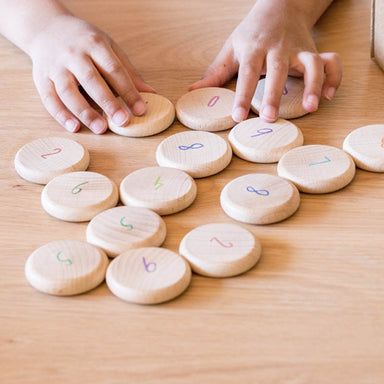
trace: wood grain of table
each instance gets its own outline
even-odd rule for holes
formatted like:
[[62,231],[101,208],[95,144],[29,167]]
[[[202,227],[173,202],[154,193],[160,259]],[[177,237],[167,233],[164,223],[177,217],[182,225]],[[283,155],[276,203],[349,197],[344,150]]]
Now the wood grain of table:
[[[85,129],[76,134],[67,133],[46,112],[33,85],[30,59],[2,37],[0,43],[0,245],[0,383],[203,383],[378,384],[384,381],[384,175],[358,170],[352,183],[341,191],[323,195],[302,194],[300,210],[285,222],[264,226],[243,225],[260,239],[264,251],[258,266],[242,276],[226,279],[214,279],[194,275],[189,290],[176,300],[156,306],[141,306],[124,302],[111,294],[105,283],[87,294],[65,298],[46,295],[33,290],[24,277],[24,264],[31,251],[48,242],[63,239],[85,240],[86,223],[62,222],[46,214],[39,203],[42,186],[28,183],[16,174],[13,164],[14,155],[23,144],[40,137],[55,136],[73,138],[89,148],[91,158],[90,171],[100,172],[118,183],[131,171],[155,164],[155,149],[162,139],[185,129],[177,122],[165,132],[149,138],[128,138],[109,133],[98,137]],[[161,94],[175,102],[205,70],[231,32],[252,6],[252,1],[122,0],[70,0],[65,3],[76,14],[95,24],[112,36],[127,52],[142,76]],[[343,59],[344,73],[342,85],[333,102],[322,102],[320,111],[294,121],[304,133],[305,144],[331,145],[341,148],[344,139],[352,130],[364,125],[384,123],[384,74],[370,58],[369,32],[370,0],[336,0],[313,30],[319,51],[338,51]],[[276,173],[276,164],[253,164],[234,157],[229,167],[215,176],[197,180],[198,196],[193,205],[183,212],[165,217],[168,233],[164,247],[176,252],[183,236],[198,225],[214,222],[233,222],[220,208],[219,198],[222,188],[235,177],[254,172]],[[218,134],[226,139],[229,130]]]

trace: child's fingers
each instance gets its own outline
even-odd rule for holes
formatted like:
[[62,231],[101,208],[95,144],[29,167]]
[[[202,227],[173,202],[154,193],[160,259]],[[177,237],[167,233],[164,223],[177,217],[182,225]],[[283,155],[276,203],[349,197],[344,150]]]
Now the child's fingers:
[[340,56],[336,53],[323,53],[319,55],[323,61],[324,66],[325,78],[324,83],[322,89],[322,96],[324,99],[331,100],[333,97],[336,91],[340,85],[342,77],[342,64]]
[[[122,98],[132,112],[136,115],[141,115],[145,113],[146,107],[128,72],[110,46],[106,45],[100,45],[92,51],[92,58],[94,64],[103,77],[107,82]],[[93,85],[94,91],[98,100],[94,99],[103,109],[112,119],[116,110],[122,109],[121,104],[119,104],[108,87],[100,76],[92,76],[92,80],[95,80]],[[128,122],[129,118],[127,110],[125,111],[126,119],[123,123]],[[107,110],[99,102],[106,104]],[[120,112],[122,117],[124,112]],[[95,91],[98,87],[98,92]],[[116,124],[121,125],[116,122]]]
[[60,99],[57,94],[53,83],[48,79],[44,81],[35,78],[35,83],[43,104],[47,110],[58,123],[62,125],[66,129],[71,132],[77,132],[80,128],[80,124],[78,120],[70,113],[66,107]]
[[309,52],[299,52],[298,58],[304,67],[304,78],[305,86],[303,98],[303,107],[309,112],[313,112],[317,110],[321,93],[322,86],[324,77],[324,68],[323,63],[319,55],[315,53]]
[[95,133],[100,134],[105,132],[107,128],[106,120],[95,110],[91,107],[79,90],[76,81],[73,77],[73,75],[67,72],[53,79],[56,91],[61,100],[68,109],[85,125]]
[[199,88],[221,86],[233,77],[236,73],[238,69],[238,65],[234,59],[233,50],[228,40],[213,62],[204,74],[202,79],[196,82],[190,86],[189,90],[193,90]]
[[289,68],[288,62],[285,58],[272,54],[268,54],[266,62],[266,77],[264,94],[261,107],[258,115],[267,122],[273,122],[277,119],[280,101],[287,79]]
[[117,44],[112,41],[112,48],[115,53],[123,65],[137,90],[141,92],[145,92],[156,93],[155,89],[145,82],[137,72],[130,61],[128,57],[125,53]]
[[260,54],[260,55],[255,54],[242,60],[240,63],[236,88],[236,94],[233,108],[232,117],[236,122],[240,122],[246,119],[248,115],[252,99],[256,89],[263,63],[264,55]]
[[[80,84],[86,92],[100,107],[116,125],[123,126],[127,124],[130,118],[129,112],[115,96],[104,80],[99,72],[89,58],[82,58],[71,66],[70,69]],[[141,100],[142,105],[141,107],[145,112],[145,106],[143,101]],[[137,101],[135,105],[138,110],[140,108]],[[141,99],[138,93],[136,90],[137,95]]]

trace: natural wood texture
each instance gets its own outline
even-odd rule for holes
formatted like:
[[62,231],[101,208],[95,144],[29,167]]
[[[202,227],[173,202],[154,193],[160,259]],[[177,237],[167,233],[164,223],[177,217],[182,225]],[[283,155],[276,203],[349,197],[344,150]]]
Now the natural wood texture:
[[189,265],[181,256],[174,252],[166,249],[153,247],[147,247],[126,251],[113,260],[108,268],[106,278],[107,285],[114,294],[120,298],[127,301],[140,304],[158,304],[175,298],[185,291],[189,285],[191,280],[191,270]]
[[170,136],[161,142],[156,151],[156,159],[159,165],[166,167],[173,167],[182,170],[195,178],[201,178],[211,176],[223,170],[230,162],[232,158],[232,151],[231,147],[226,140],[216,134],[202,131],[195,132],[191,131],[177,133]]
[[[288,77],[283,93],[281,97],[279,110],[278,117],[286,119],[294,119],[309,114],[302,105],[302,102],[304,90],[304,83],[303,79],[296,78],[292,77]],[[255,113],[259,113],[261,107],[264,91],[266,79],[264,78],[259,81],[256,90],[255,94],[252,100],[252,108]]]
[[282,156],[291,149],[302,145],[304,139],[301,131],[292,123],[283,119],[278,119],[274,124],[268,123],[259,118],[251,118],[240,123],[233,128],[230,132],[228,138],[231,144],[233,152],[239,157],[245,160],[260,163],[271,163],[279,161]]
[[232,127],[236,124],[232,119],[232,110],[235,97],[235,93],[229,89],[212,87],[197,89],[187,93],[178,100],[176,106],[177,117],[182,124],[192,129],[206,131],[221,131]]
[[128,250],[142,247],[161,246],[165,239],[166,235],[166,226],[163,219],[156,213],[148,209],[136,207],[120,206],[102,212],[93,218],[88,225],[86,233],[86,237],[88,242],[101,248],[111,257],[115,257]]
[[60,137],[49,137],[35,140],[24,145],[17,153],[15,157],[15,168],[19,175],[28,181],[40,184],[45,184],[58,175],[70,172],[81,171],[85,171],[88,167],[90,159],[88,150],[76,141]]
[[[156,306],[131,305],[114,297],[105,284],[83,295],[65,298],[41,294],[33,289],[25,279],[24,266],[29,255],[42,244],[61,239],[85,240],[87,223],[66,223],[44,213],[40,201],[42,186],[25,182],[13,169],[14,155],[24,144],[40,137],[57,136],[74,139],[89,149],[91,157],[89,170],[106,175],[118,185],[125,176],[141,167],[156,166],[155,152],[159,143],[169,135],[187,130],[177,122],[161,134],[145,138],[121,137],[111,132],[99,137],[84,129],[77,134],[66,133],[44,110],[33,84],[30,60],[10,43],[0,38],[1,77],[0,98],[0,176],[1,184],[0,225],[0,271],[0,382],[8,384],[76,383],[205,384],[259,383],[274,384],[375,384],[384,382],[384,265],[383,258],[384,176],[380,174],[358,170],[352,183],[338,192],[322,195],[301,194],[301,208],[288,220],[265,226],[241,225],[260,239],[264,251],[258,265],[243,275],[228,279],[214,279],[195,275],[188,290],[176,300]],[[123,47],[145,80],[174,103],[187,91],[189,85],[200,78],[231,32],[253,5],[251,1],[155,0],[66,0],[66,5],[75,13],[105,30]],[[354,129],[371,124],[384,124],[384,73],[370,58],[369,36],[370,0],[335,1],[313,31],[319,51],[338,51],[344,63],[343,82],[333,101],[322,101],[319,110],[294,121],[303,133],[306,144],[322,144],[341,148],[345,137]],[[235,223],[221,209],[219,201],[222,188],[234,178],[253,172],[276,174],[276,164],[255,164],[233,157],[229,166],[217,175],[197,180],[198,195],[193,205],[181,213],[164,217],[168,233],[163,247],[177,252],[182,238],[195,227],[213,222]],[[226,139],[228,132],[219,132]]]
[[219,277],[229,277],[238,275],[247,271],[257,263],[261,254],[261,247],[260,242],[256,239],[252,233],[238,225],[227,223],[213,223],[200,226],[194,229],[185,236],[181,241],[179,251],[182,256],[186,258],[191,265],[193,271],[204,276]]
[[126,126],[121,127],[116,125],[108,118],[108,125],[110,130],[122,136],[137,137],[143,137],[153,135],[161,132],[168,128],[173,122],[175,118],[175,109],[172,103],[165,97],[157,94],[147,93],[141,93],[142,98],[147,105],[147,112],[142,116],[131,116],[129,124]]
[[46,185],[43,190],[41,196],[41,202],[44,209],[51,215],[56,218],[67,221],[77,222],[88,221],[101,212],[117,205],[119,196],[117,188],[113,181],[105,176],[95,172],[85,172],[73,172],[57,176]]
[[355,174],[355,164],[350,156],[341,150],[332,146],[318,145],[307,145],[292,149],[281,158],[278,164],[277,170],[279,176],[287,179],[294,183],[301,192],[312,193],[327,193],[336,191],[343,188],[351,182]]
[[343,146],[343,150],[349,154],[353,159],[358,167],[362,169],[374,172],[384,172],[384,124],[378,124],[376,125],[371,125],[359,128],[351,132],[344,141]]
[[296,187],[289,182],[277,176],[268,174],[249,174],[237,178],[228,183],[223,189],[220,196],[220,202],[223,209],[228,215],[234,219],[245,223],[256,224],[271,224],[285,219],[291,216],[298,208],[300,204],[300,196]]
[[147,208],[152,210],[161,215],[169,215],[183,210],[191,205],[196,198],[197,190],[196,184],[192,177],[180,170],[172,168],[162,167],[146,167],[133,172],[126,176],[120,185],[120,198],[122,203],[126,205]]
[[99,249],[85,242],[79,241],[53,241],[37,249],[29,256],[25,266],[25,270],[26,278],[33,287],[40,291],[50,294],[62,296],[75,295],[86,292],[96,287],[104,281],[106,272],[108,265],[108,259],[105,253]]

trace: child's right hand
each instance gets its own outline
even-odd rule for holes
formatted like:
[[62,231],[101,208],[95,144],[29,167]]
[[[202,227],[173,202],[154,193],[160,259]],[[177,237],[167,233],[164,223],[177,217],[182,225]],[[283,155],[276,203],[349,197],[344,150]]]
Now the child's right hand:
[[80,130],[80,122],[97,134],[104,133],[107,129],[106,119],[90,105],[79,89],[79,85],[118,126],[124,126],[128,124],[130,116],[128,112],[114,94],[112,89],[120,96],[135,115],[141,115],[145,113],[146,107],[139,92],[154,92],[153,88],[144,82],[136,72],[128,58],[119,46],[109,37],[94,26],[71,15],[60,15],[53,18],[48,24],[33,40],[28,50],[33,63],[33,75],[35,83],[43,103],[50,114],[64,127],[69,131],[74,132]]

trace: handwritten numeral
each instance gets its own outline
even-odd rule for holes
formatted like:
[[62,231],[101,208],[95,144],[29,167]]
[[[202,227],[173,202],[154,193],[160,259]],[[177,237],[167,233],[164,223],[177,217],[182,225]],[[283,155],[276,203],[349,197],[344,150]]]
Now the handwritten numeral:
[[165,184],[161,183],[161,176],[159,176],[156,180],[154,186],[155,186],[155,190],[157,190],[163,186]]
[[49,156],[56,155],[54,154],[58,154],[63,150],[60,148],[54,148],[52,152],[44,154],[41,155],[41,157],[45,159]]
[[228,243],[227,245],[220,241],[217,237],[214,237],[210,239],[211,243],[213,241],[215,241],[221,246],[225,248],[231,248],[233,247],[233,243],[229,242]]
[[283,96],[287,95],[288,94],[288,90],[286,86],[285,85],[283,92]]
[[88,182],[84,182],[82,183],[81,183],[75,186],[72,190],[72,194],[77,194],[81,192],[82,190],[83,189],[79,187],[86,184],[88,184]]
[[189,146],[186,146],[182,145],[178,146],[179,149],[185,151],[191,149],[199,149],[204,147],[204,145],[200,143],[195,143]]
[[384,138],[383,136],[381,143],[381,147],[384,148]]
[[215,96],[211,98],[207,105],[208,107],[212,107],[216,105],[215,104],[219,101],[220,97],[219,96]]
[[267,128],[262,128],[257,130],[258,133],[253,135],[251,135],[251,137],[255,137],[259,136],[273,132],[273,129]]
[[264,189],[258,190],[257,190],[253,187],[252,186],[248,186],[246,189],[248,192],[255,193],[258,195],[263,196],[269,196],[270,192],[269,191]]
[[73,264],[72,260],[67,258],[68,259],[61,259],[60,256],[62,253],[62,251],[59,251],[56,256],[56,259],[60,262],[64,263],[68,263],[68,265],[72,265]]
[[125,217],[122,217],[120,220],[120,225],[124,227],[129,231],[133,230],[133,228],[134,228],[132,224],[126,224],[124,223]]
[[326,163],[331,162],[331,158],[330,160],[329,158],[325,156],[324,158],[327,160],[319,162],[309,164],[309,166],[317,165],[321,164],[325,164]]
[[157,269],[157,264],[153,262],[152,262],[147,263],[144,256],[142,259],[145,268],[148,273],[152,273],[156,271]]

